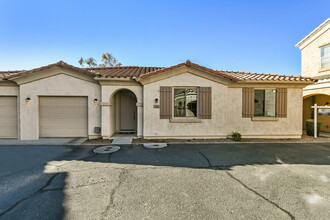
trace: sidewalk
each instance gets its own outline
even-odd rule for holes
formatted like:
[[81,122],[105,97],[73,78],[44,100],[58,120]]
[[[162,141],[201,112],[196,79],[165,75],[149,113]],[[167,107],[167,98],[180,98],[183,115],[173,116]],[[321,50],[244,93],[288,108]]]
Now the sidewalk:
[[27,140],[7,139],[0,139],[0,145],[80,145],[88,139],[86,138],[41,138],[37,140]]

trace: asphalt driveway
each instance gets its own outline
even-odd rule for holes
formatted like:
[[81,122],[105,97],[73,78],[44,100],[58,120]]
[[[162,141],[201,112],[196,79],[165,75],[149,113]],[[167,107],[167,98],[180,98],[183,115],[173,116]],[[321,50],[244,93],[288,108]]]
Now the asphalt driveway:
[[94,146],[0,146],[0,219],[145,219],[330,219],[330,143],[302,144],[269,144],[239,144],[187,145],[171,145],[163,149],[147,149],[139,145],[126,145],[119,151],[111,155],[97,155],[91,152]]

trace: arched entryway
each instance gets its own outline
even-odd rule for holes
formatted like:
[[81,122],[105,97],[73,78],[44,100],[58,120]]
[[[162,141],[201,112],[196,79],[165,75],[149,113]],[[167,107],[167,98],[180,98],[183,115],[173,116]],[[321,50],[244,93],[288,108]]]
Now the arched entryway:
[[[325,94],[311,94],[309,95],[304,97],[303,104],[303,128],[306,129],[306,119],[312,119],[314,116],[314,109],[310,108],[315,104],[319,106],[330,106],[330,96]],[[325,132],[330,132],[330,114],[327,114],[328,109],[322,112],[324,113],[319,113],[318,116],[318,121],[322,122],[320,131]]]
[[127,134],[131,135],[136,134],[137,128],[137,98],[135,94],[131,91],[127,89],[122,89],[117,91],[111,96],[110,101],[111,108],[110,117],[110,129],[112,134]]

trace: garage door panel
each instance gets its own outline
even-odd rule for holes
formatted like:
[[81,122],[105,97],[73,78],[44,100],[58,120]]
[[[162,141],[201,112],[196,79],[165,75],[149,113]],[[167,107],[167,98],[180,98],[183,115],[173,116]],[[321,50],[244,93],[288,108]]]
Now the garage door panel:
[[18,136],[17,114],[17,97],[0,97],[0,138],[17,138]]
[[86,137],[87,135],[88,125],[87,121],[88,117],[87,97],[40,97],[40,109],[39,113],[40,121],[40,137]]

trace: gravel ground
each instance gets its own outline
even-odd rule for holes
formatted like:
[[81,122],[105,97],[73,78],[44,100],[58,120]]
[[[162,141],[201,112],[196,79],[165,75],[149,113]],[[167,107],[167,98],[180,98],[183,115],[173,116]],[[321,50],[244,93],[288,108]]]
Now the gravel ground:
[[[172,143],[170,144],[192,143],[196,144],[201,143],[234,143],[236,142],[230,139],[150,139],[136,138],[138,139],[133,139],[133,144],[154,143]],[[311,136],[303,135],[301,139],[244,139],[243,138],[242,143],[305,143],[326,142],[330,142],[330,137],[322,137],[315,138]],[[83,145],[107,145],[111,144],[112,140],[110,139],[95,139],[91,140],[88,140],[83,143]]]

